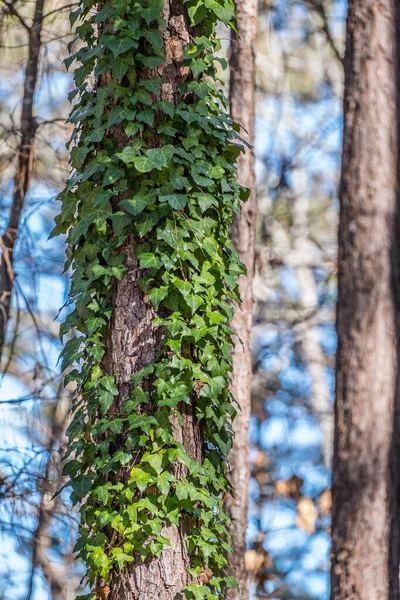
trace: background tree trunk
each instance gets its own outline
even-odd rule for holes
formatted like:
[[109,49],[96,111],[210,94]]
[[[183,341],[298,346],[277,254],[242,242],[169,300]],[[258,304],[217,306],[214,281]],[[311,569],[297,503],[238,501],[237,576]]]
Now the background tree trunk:
[[339,264],[339,291],[337,317],[337,332],[338,336],[333,481],[331,600],[378,600],[399,598],[398,547],[398,520],[395,495],[397,474],[394,478],[390,470],[396,444],[391,442],[398,437],[395,421],[396,387],[395,299],[393,293],[391,255],[398,255],[399,235],[394,229],[397,190],[396,71],[396,15],[392,0],[350,0],[348,10],[345,77],[343,164],[340,191]]
[[[230,459],[231,469],[230,477],[235,495],[227,500],[227,511],[231,519],[232,553],[229,560],[231,571],[239,582],[240,592],[233,588],[227,593],[230,600],[248,597],[245,561],[249,479],[250,475],[249,452],[249,425],[251,406],[251,383],[252,379],[251,336],[253,296],[252,292],[255,242],[256,194],[253,151],[248,149],[238,160],[238,182],[251,190],[250,199],[243,205],[241,215],[236,218],[233,225],[232,237],[239,254],[240,260],[247,266],[247,277],[242,276],[239,281],[242,304],[235,312],[232,327],[243,344],[236,337],[233,364],[233,376],[232,391],[241,408],[234,422],[235,437]],[[236,0],[238,38],[232,30],[230,61],[230,102],[232,118],[243,127],[242,135],[250,144],[254,144],[255,90],[255,51],[254,47],[257,28],[257,0]]]
[[27,31],[29,41],[28,58],[25,71],[24,90],[22,103],[21,124],[21,138],[17,154],[14,182],[13,196],[9,219],[6,230],[2,238],[0,236],[0,245],[2,252],[2,259],[0,265],[0,361],[5,341],[6,331],[10,313],[15,274],[13,269],[14,261],[14,249],[18,234],[20,219],[31,178],[33,163],[33,148],[37,125],[33,113],[33,104],[39,69],[44,0],[36,0],[32,25],[28,26],[24,19],[18,13],[12,3],[5,2],[11,14],[16,15]]

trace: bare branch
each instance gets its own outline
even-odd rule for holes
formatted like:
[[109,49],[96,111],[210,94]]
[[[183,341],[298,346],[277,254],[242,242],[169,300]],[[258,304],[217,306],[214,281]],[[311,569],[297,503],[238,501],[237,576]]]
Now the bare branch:
[[43,20],[47,19],[50,16],[56,13],[58,13],[64,10],[70,10],[73,8],[78,6],[80,4],[77,2],[73,3],[71,3],[58,8],[51,11],[43,15]]
[[21,24],[28,32],[29,33],[31,29],[24,19],[17,10],[16,11],[15,4],[17,2],[13,2],[9,0],[2,0],[8,9],[8,13],[16,17],[17,17]]
[[311,6],[319,15],[322,21],[321,31],[323,32],[334,54],[338,60],[342,63],[343,57],[337,46],[330,29],[328,18],[325,7],[322,0],[307,0]]
[[[29,32],[29,50],[25,76],[21,123],[21,142],[18,150],[16,171],[14,178],[14,187],[13,198],[8,225],[4,235],[2,248],[3,254],[0,266],[0,358],[4,346],[7,324],[9,319],[14,281],[13,269],[15,244],[18,234],[21,215],[31,178],[33,161],[33,146],[37,125],[33,113],[33,103],[38,74],[39,58],[41,46],[41,34],[44,0],[36,0],[33,22],[31,27],[26,26]],[[14,5],[8,0],[4,0],[9,8],[15,10]]]

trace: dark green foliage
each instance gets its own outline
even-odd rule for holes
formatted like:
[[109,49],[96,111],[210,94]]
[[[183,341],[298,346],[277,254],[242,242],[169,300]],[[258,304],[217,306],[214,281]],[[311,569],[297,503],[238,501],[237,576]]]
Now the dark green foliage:
[[[83,46],[66,62],[79,61],[75,74],[77,102],[69,120],[76,125],[72,138],[71,163],[74,170],[61,197],[63,206],[54,233],[68,233],[68,260],[73,272],[70,301],[74,308],[63,326],[63,334],[73,332],[63,351],[63,369],[76,364],[66,378],[77,382],[79,393],[68,434],[70,440],[65,474],[71,478],[73,501],[81,503],[80,536],[75,549],[86,563],[90,585],[97,579],[107,581],[112,570],[123,568],[127,563],[159,555],[168,541],[160,534],[165,523],[179,524],[183,515],[191,515],[195,524],[187,537],[193,579],[208,567],[215,574],[207,586],[192,583],[185,591],[187,598],[220,598],[232,579],[223,575],[230,541],[222,501],[229,487],[226,477],[226,458],[231,446],[231,419],[236,414],[229,388],[231,365],[231,332],[228,323],[232,315],[232,302],[238,300],[237,277],[244,272],[228,234],[233,216],[247,192],[235,183],[235,161],[242,149],[235,141],[237,128],[226,114],[226,99],[211,81],[216,81],[214,52],[220,47],[214,31],[217,19],[229,24],[235,12],[231,0],[188,0],[186,4],[195,33],[185,50],[184,63],[192,73],[179,89],[181,99],[176,105],[158,98],[161,82],[158,76],[143,78],[136,74],[163,64],[164,56],[160,28],[164,26],[161,1],[113,0],[104,4],[93,0],[83,0],[71,17]],[[142,276],[141,288],[156,310],[163,309],[152,325],[163,332],[161,348],[153,362],[134,375],[131,392],[117,415],[109,413],[119,392],[113,376],[106,374],[102,363],[116,280],[125,276],[124,255],[117,251],[133,236]],[[170,417],[176,413],[179,423],[182,403],[194,404],[204,434],[204,459],[201,465],[188,456],[182,444],[174,440]],[[113,74],[106,87],[91,88],[88,77],[97,79],[109,69]],[[122,150],[109,128],[122,127],[129,142]],[[179,480],[170,472],[176,460],[187,466],[187,475]],[[98,38],[97,23],[102,23],[103,31]]]

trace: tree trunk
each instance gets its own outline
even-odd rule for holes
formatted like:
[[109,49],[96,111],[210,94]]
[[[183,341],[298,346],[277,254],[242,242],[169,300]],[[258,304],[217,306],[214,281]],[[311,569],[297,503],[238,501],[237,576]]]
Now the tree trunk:
[[[113,316],[107,344],[107,370],[111,373],[118,373],[117,380],[120,393],[119,402],[128,396],[131,389],[131,375],[151,362],[158,347],[159,341],[151,324],[156,315],[150,303],[146,302],[138,285],[140,274],[132,243],[125,251],[128,269],[122,281],[118,283],[114,298]],[[171,546],[164,548],[160,558],[140,563],[136,563],[119,573],[115,573],[112,580],[110,600],[136,600],[142,598],[148,600],[177,600],[181,598],[179,591],[189,583],[188,569],[190,565],[183,531],[174,525],[163,528],[162,535],[170,540]],[[183,417],[183,425],[179,432],[177,423],[175,433],[177,440],[183,443],[189,455],[200,462],[202,445],[199,429],[191,412],[187,412]]]
[[[112,321],[106,345],[107,349],[106,367],[110,374],[117,374],[116,380],[119,390],[119,404],[129,395],[132,386],[131,379],[133,374],[151,362],[160,346],[160,336],[152,326],[152,321],[157,315],[151,304],[139,287],[138,280],[143,274],[139,269],[134,250],[135,243],[133,239],[130,244],[124,251],[127,257],[125,263],[128,269],[122,281],[118,282],[114,296]],[[163,528],[161,535],[170,540],[170,546],[163,549],[161,556],[141,563],[135,562],[120,573],[113,573],[109,600],[178,600],[182,597],[179,593],[190,581],[188,570],[190,564],[185,541],[185,527],[171,524]],[[186,10],[182,0],[165,0],[163,16],[167,25],[163,30],[163,43],[165,54],[165,63],[157,69],[162,78],[160,99],[178,103],[179,98],[178,88],[186,74],[181,64],[184,46],[189,42],[189,35]],[[190,457],[200,463],[202,456],[202,442],[200,429],[194,415],[194,407],[180,406],[183,420],[181,428],[174,420],[175,439],[183,444]],[[176,469],[183,468],[177,464]]]
[[399,239],[394,229],[397,196],[396,65],[396,17],[392,0],[350,0],[348,10],[345,78],[343,162],[340,192],[339,260],[339,284],[337,318],[338,336],[333,481],[331,600],[399,600],[398,547],[398,501],[395,494],[399,469],[396,451],[397,426],[395,422],[396,411],[396,354],[395,325],[396,303],[392,282],[392,255],[397,258]]
[[[41,44],[41,35],[44,0],[36,0],[35,9],[32,24],[29,28],[23,20],[28,32],[29,41],[28,48],[28,57],[25,74],[21,119],[21,139],[17,154],[17,161],[14,182],[13,196],[9,219],[5,233],[0,242],[2,253],[2,259],[0,265],[0,361],[5,342],[6,330],[10,315],[12,295],[15,275],[13,270],[14,260],[14,249],[18,234],[20,219],[31,178],[33,163],[33,147],[36,130],[36,123],[33,114],[33,105],[39,67],[39,59]],[[10,7],[11,14],[18,14],[14,6]]]
[[[248,201],[243,205],[241,215],[236,217],[233,225],[232,236],[240,258],[247,268],[247,277],[242,276],[239,281],[242,306],[236,309],[232,326],[237,335],[233,360],[233,374],[232,391],[240,406],[240,410],[234,422],[234,442],[230,460],[231,468],[230,478],[235,494],[227,500],[227,511],[231,519],[230,532],[232,536],[232,554],[229,560],[231,571],[239,583],[240,591],[234,588],[229,590],[228,599],[234,600],[240,597],[246,600],[248,596],[245,560],[249,480],[250,476],[249,453],[249,425],[251,406],[252,361],[251,348],[252,305],[253,301],[252,288],[254,264],[256,204],[256,195],[253,151],[246,147],[246,152],[238,159],[238,182],[252,190]],[[257,28],[257,0],[235,0],[239,38],[232,30],[230,62],[230,102],[232,118],[243,127],[242,135],[250,144],[254,144],[255,90],[255,51],[254,47]]]

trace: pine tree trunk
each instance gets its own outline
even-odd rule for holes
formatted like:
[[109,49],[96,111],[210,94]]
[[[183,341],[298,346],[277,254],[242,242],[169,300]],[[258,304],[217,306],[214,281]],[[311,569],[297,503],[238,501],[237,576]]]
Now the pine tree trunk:
[[[239,281],[242,304],[235,312],[232,327],[237,335],[234,354],[232,391],[240,406],[240,410],[234,422],[235,439],[230,459],[231,469],[230,479],[234,490],[234,497],[230,497],[227,502],[227,510],[231,520],[230,532],[232,536],[232,553],[229,562],[232,574],[236,577],[241,590],[229,589],[228,596],[231,600],[248,598],[247,577],[245,566],[246,536],[250,471],[249,456],[249,424],[251,408],[251,392],[252,370],[251,337],[253,295],[252,290],[255,243],[256,195],[253,151],[247,148],[245,153],[238,159],[238,182],[252,190],[249,199],[243,204],[241,215],[235,219],[232,236],[241,261],[247,266],[247,277],[242,276]],[[236,0],[238,38],[232,31],[230,63],[230,102],[232,118],[243,127],[241,134],[250,144],[254,144],[255,90],[255,51],[254,47],[257,28],[257,0]]]
[[[111,326],[107,342],[107,369],[110,374],[117,374],[120,404],[128,395],[131,389],[131,375],[152,361],[160,343],[156,331],[151,324],[157,314],[148,299],[143,294],[138,285],[138,278],[144,274],[139,271],[134,249],[135,243],[133,239],[130,245],[124,249],[128,270],[122,280],[117,285],[113,303],[114,307]],[[162,535],[170,540],[170,546],[164,548],[160,557],[143,562],[133,563],[121,572],[113,575],[109,600],[179,600],[181,596],[180,591],[191,581],[187,570],[190,566],[184,536],[185,532],[182,528],[172,524],[162,529]],[[158,68],[158,74],[162,74],[162,86],[159,99],[178,102],[178,88],[184,79],[185,73],[181,63],[184,47],[189,41],[187,14],[182,0],[166,0],[163,16],[166,22],[166,27],[163,31],[163,42],[166,59],[164,65]],[[201,462],[202,442],[200,429],[190,408],[186,405],[181,407],[183,415],[183,425],[179,427],[178,422],[174,423],[175,439],[183,443],[190,457]]]
[[399,468],[396,393],[397,362],[395,317],[396,313],[396,296],[393,292],[392,257],[398,257],[399,236],[394,228],[397,198],[396,63],[396,17],[392,0],[350,0],[348,10],[344,112],[345,116],[342,177],[340,191],[339,264],[339,289],[337,319],[338,350],[337,355],[335,430],[332,489],[333,495],[331,600],[399,600],[398,548],[398,501],[396,492]]

